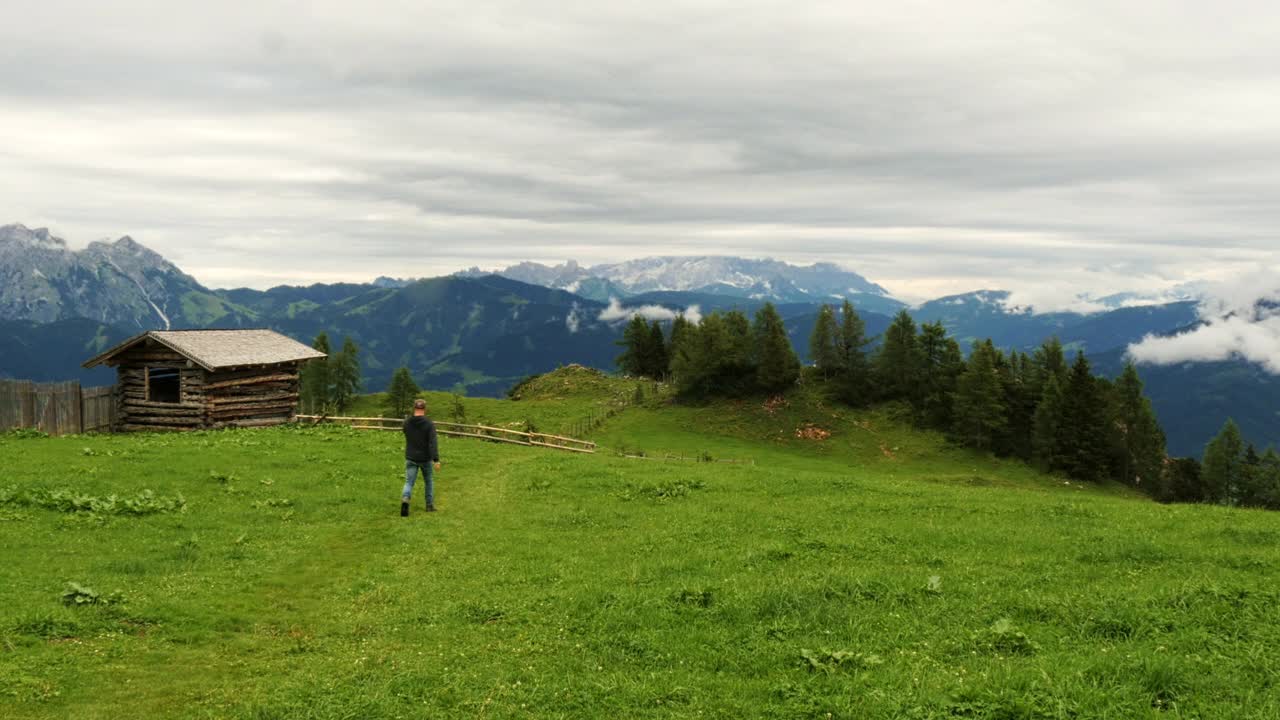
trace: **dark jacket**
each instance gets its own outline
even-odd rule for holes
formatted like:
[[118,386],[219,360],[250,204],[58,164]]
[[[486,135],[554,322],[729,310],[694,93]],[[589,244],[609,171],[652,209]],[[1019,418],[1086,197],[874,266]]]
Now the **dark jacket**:
[[425,417],[421,416],[410,416],[404,421],[403,428],[406,443],[405,448],[405,458],[410,461],[422,464],[439,461],[437,437],[437,433],[433,422]]

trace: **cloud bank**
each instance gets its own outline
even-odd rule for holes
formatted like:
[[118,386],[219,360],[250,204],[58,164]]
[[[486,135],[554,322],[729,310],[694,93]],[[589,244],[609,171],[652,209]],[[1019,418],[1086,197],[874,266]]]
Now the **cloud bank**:
[[702,317],[699,305],[692,305],[682,311],[678,312],[659,305],[647,305],[625,308],[617,298],[611,298],[608,306],[599,313],[598,320],[606,322],[611,322],[621,320],[629,320],[634,317],[639,316],[651,321],[672,321],[678,316],[682,316],[692,324],[700,324]]
[[564,3],[557,0],[297,2],[276,0],[176,3],[153,0],[11,2],[12,22],[0,23],[0,186],[6,221],[48,227],[75,243],[130,234],[215,287],[434,275],[524,261],[604,263],[651,255],[726,254],[841,263],[910,300],[989,287],[1070,295],[1159,289],[1185,280],[1210,280],[1279,259],[1274,231],[1280,224],[1280,46],[1266,30],[1280,25],[1280,4],[1155,1],[798,3],[763,0],[661,0],[651,3]]
[[1240,359],[1256,364],[1273,374],[1280,374],[1280,274],[1274,271],[1246,278],[1239,282],[1215,287],[1200,309],[1202,324],[1182,334],[1166,337],[1149,336],[1129,348],[1129,356],[1137,363],[1169,364]]

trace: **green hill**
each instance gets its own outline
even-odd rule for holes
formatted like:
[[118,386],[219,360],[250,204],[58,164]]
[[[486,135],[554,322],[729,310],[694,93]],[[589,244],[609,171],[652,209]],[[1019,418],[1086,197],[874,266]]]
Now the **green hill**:
[[[0,439],[0,549],[0,715],[6,718],[761,717],[927,718],[1280,717],[1280,691],[1272,681],[1280,653],[1276,515],[1215,507],[1155,505],[1121,488],[1068,484],[1013,463],[963,451],[898,423],[892,406],[865,412],[842,411],[803,391],[779,400],[674,408],[649,384],[637,404],[634,383],[572,368],[530,382],[519,401],[462,400],[468,417],[569,428],[586,416],[614,412],[591,435],[606,448],[591,457],[444,437],[435,514],[397,515],[402,463],[399,435],[328,427],[163,435]],[[449,395],[431,394],[433,416],[447,420]]]

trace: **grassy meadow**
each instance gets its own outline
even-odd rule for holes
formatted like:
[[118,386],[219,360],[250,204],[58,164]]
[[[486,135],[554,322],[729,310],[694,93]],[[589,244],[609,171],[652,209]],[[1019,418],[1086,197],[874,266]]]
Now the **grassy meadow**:
[[[1083,486],[950,446],[939,437],[906,429],[890,407],[863,412],[838,409],[804,390],[783,401],[672,407],[651,393],[638,405],[626,381],[596,380],[585,389],[564,373],[543,379],[519,402],[465,399],[469,421],[533,424],[554,433],[603,408],[622,408],[592,433],[603,449],[592,456],[442,437],[436,514],[424,513],[417,493],[410,518],[398,517],[403,444],[398,434],[325,427],[135,436],[0,437],[0,718],[699,718],[1280,718],[1280,515],[1215,507],[1159,506],[1118,487]],[[432,395],[433,415],[446,420],[448,395]],[[714,462],[665,461],[666,455],[709,458]]]

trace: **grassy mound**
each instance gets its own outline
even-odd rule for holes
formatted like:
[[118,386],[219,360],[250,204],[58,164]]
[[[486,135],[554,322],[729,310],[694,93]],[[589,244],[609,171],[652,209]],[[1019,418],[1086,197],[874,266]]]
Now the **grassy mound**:
[[[1280,688],[1271,681],[1280,655],[1280,535],[1274,514],[1214,507],[1158,506],[1118,489],[1072,484],[957,448],[897,423],[892,408],[850,413],[803,392],[778,400],[674,408],[659,400],[629,405],[592,433],[599,441],[645,449],[644,461],[607,453],[583,456],[444,437],[435,513],[398,517],[402,443],[397,435],[329,427],[145,436],[0,439],[0,549],[0,716],[9,718],[111,717],[254,718],[456,717],[1269,718],[1280,716]],[[610,397],[544,398],[514,402],[466,400],[468,413],[565,419]],[[752,460],[739,464],[654,459],[682,454]]]
[[[602,420],[635,403],[637,386],[644,397],[655,397],[667,392],[667,388],[651,381],[622,378],[578,365],[570,365],[551,372],[528,379],[512,392],[516,401],[466,397],[449,393],[428,391],[420,394],[428,403],[429,415],[439,421],[472,423],[516,428],[533,427],[542,432],[580,436],[588,434],[599,424],[591,419]],[[349,414],[361,417],[380,417],[386,415],[385,392],[359,397]]]
[[594,401],[606,400],[611,398],[625,400],[629,384],[623,379],[609,375],[600,370],[579,365],[569,365],[548,373],[532,376],[523,381],[513,388],[510,394],[514,400],[559,400],[587,398]]

